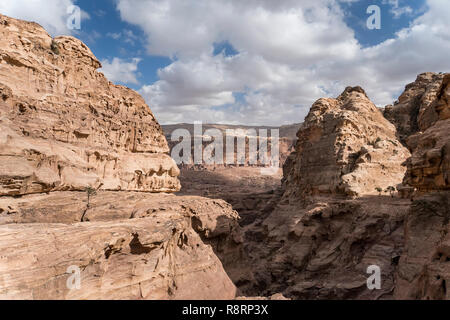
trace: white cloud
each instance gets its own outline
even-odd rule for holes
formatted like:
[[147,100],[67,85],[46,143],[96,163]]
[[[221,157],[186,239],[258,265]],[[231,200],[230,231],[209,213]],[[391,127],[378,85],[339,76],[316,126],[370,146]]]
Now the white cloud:
[[[145,32],[147,53],[175,58],[173,63],[159,71],[159,81],[142,87],[141,91],[160,121],[164,123],[200,120],[215,122],[258,124],[278,124],[302,121],[312,103],[321,96],[336,96],[348,85],[362,85],[376,105],[384,105],[394,101],[406,83],[413,81],[418,73],[429,71],[450,71],[450,60],[447,56],[450,49],[450,36],[448,30],[450,11],[447,0],[427,0],[428,11],[411,23],[409,27],[399,31],[395,37],[373,47],[363,48],[355,38],[354,31],[344,23],[344,12],[339,8],[338,2],[354,2],[358,0],[287,0],[283,1],[263,0],[233,0],[223,1],[193,0],[117,0],[117,7],[123,20],[140,27]],[[1,0],[0,12],[15,17],[39,22],[53,34],[71,32],[66,29],[66,10],[73,0],[6,0]],[[112,82],[138,84],[137,76],[139,59],[125,60],[115,58],[103,61],[103,71]],[[227,42],[239,53],[233,56],[214,55],[214,44]],[[133,43],[142,41],[125,29],[119,34],[109,34],[108,36]],[[409,13],[405,1],[386,0],[399,15]],[[361,20],[365,24],[365,12],[361,12]]]
[[121,32],[115,33],[107,33],[106,36],[111,38],[115,40],[117,40],[121,39],[126,43],[133,45],[137,44],[136,43],[139,39],[139,37],[133,33],[133,31],[126,29]]
[[126,84],[139,84],[139,81],[137,79],[138,63],[142,60],[138,58],[134,58],[128,61],[115,57],[110,61],[106,59],[101,61],[102,67],[99,71],[103,72],[108,79],[113,82],[121,83]]
[[[67,27],[67,20],[70,15],[68,13],[68,8],[74,4],[74,0],[0,0],[0,13],[14,18],[37,22],[43,26],[52,36],[61,35],[69,35],[74,32]],[[85,12],[81,10],[81,19],[88,19],[89,15]]]
[[[148,36],[148,53],[177,57],[172,64],[159,71],[159,81],[151,85],[144,86],[141,91],[160,121],[165,123],[200,120],[212,122],[222,122],[254,124],[278,124],[302,121],[313,101],[323,96],[336,96],[348,85],[362,85],[375,103],[381,106],[392,103],[407,83],[413,81],[418,73],[429,71],[446,71],[450,70],[448,22],[450,18],[450,10],[446,0],[428,0],[429,11],[413,22],[410,27],[400,31],[395,37],[376,46],[367,48],[361,47],[355,38],[354,33],[344,22],[344,14],[334,0],[302,1],[198,1],[171,0],[157,1],[119,0],[118,5],[122,18],[141,27]],[[240,53],[231,57],[221,54],[212,56],[214,43],[229,42]],[[235,92],[244,93],[241,99],[235,100]],[[393,8],[400,8],[397,2],[391,2]]]
[[[148,53],[176,57],[174,63],[159,71],[160,80],[152,85],[144,86],[141,91],[161,122],[171,122],[181,114],[193,120],[206,119],[210,116],[224,116],[225,121],[231,122],[240,121],[264,122],[271,121],[296,121],[288,116],[298,114],[298,122],[307,112],[306,106],[323,93],[321,81],[313,83],[308,80],[315,78],[315,62],[322,60],[352,60],[360,50],[353,32],[342,20],[343,14],[337,6],[326,6],[336,2],[332,0],[310,1],[279,1],[183,1],[179,0],[153,1],[119,0],[118,8],[124,20],[142,27],[148,38]],[[214,44],[225,41],[229,43],[240,53],[232,57],[227,57],[221,54],[213,56]],[[245,92],[244,99],[236,101],[232,92]],[[270,116],[271,108],[285,111],[284,115]],[[215,107],[225,105],[221,110]]]
[[409,6],[401,6],[400,7],[399,0],[383,0],[382,4],[389,4],[391,7],[390,11],[394,16],[394,18],[399,18],[403,15],[410,15],[414,12],[412,8]]

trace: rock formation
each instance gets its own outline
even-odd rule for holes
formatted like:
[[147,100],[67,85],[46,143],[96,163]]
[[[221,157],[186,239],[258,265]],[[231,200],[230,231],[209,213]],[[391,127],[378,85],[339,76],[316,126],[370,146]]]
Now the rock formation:
[[[253,165],[249,163],[249,138],[253,138],[255,142],[260,143],[267,140],[268,152],[269,157],[272,143],[271,137],[271,130],[278,130],[279,136],[279,148],[280,166],[282,167],[287,158],[292,151],[296,141],[296,133],[301,124],[284,125],[279,127],[259,126],[252,127],[248,126],[213,124],[202,124],[203,134],[202,138],[203,140],[202,146],[203,150],[213,142],[207,139],[205,133],[209,130],[218,130],[223,135],[223,163],[225,166],[221,164],[207,165],[203,160],[202,164],[194,166],[194,159],[192,159],[194,154],[194,125],[190,124],[176,124],[172,125],[162,125],[171,150],[180,142],[176,140],[172,142],[172,133],[180,129],[188,131],[191,137],[191,146],[192,146],[190,163],[182,166],[182,169],[202,168],[208,170],[214,170],[214,168],[231,167],[237,166],[237,140],[235,136],[235,149],[230,151],[234,153],[230,158],[236,160],[232,163],[227,163],[227,145],[226,147],[227,136],[231,137],[233,132],[239,133],[243,135],[247,134],[246,144],[245,148],[246,152],[245,160],[242,166],[251,166],[255,167],[262,164]],[[267,130],[268,140],[265,135],[261,134],[262,130]],[[227,134],[228,130],[232,133]]]
[[358,196],[377,193],[376,188],[385,189],[390,186],[395,186],[402,181],[405,171],[401,165],[409,156],[408,150],[402,146],[396,137],[395,127],[384,118],[382,114],[368,98],[363,90],[359,87],[349,87],[336,99],[320,99],[314,103],[298,133],[298,140],[295,153],[288,162],[285,171],[286,195],[345,195]]
[[[84,44],[72,37],[51,38],[39,25],[0,16],[0,213],[0,299],[233,299],[237,296],[304,299],[450,299],[450,74],[420,74],[414,83],[407,86],[397,102],[381,111],[371,102],[361,87],[349,87],[336,99],[320,99],[314,104],[298,132],[295,150],[287,158],[288,148],[282,149],[283,179],[253,177],[250,168],[208,168],[203,172],[193,170],[182,176],[185,189],[180,195],[169,194],[180,190],[179,170],[168,154],[169,148],[160,126],[141,97],[130,89],[112,84],[98,70],[100,63]],[[367,288],[368,267],[376,265],[381,269],[381,289],[372,291]],[[73,279],[75,269],[79,271],[80,287],[75,289],[67,284]],[[397,197],[394,186],[404,195],[409,197]],[[234,208],[243,213],[242,220]]]
[[[398,198],[392,188],[389,194],[387,188],[401,183],[407,170],[403,188],[416,188],[423,192],[448,189],[447,143],[450,131],[446,125],[448,110],[447,75],[427,74],[419,76],[419,83],[408,87],[400,100],[406,103],[406,98],[414,94],[421,97],[416,109],[403,110],[404,105],[396,104],[410,122],[407,127],[404,122],[398,121],[391,124],[369,100],[360,87],[348,88],[336,99],[320,99],[314,104],[299,131],[296,151],[290,155],[283,168],[283,193],[272,208],[272,213],[247,227],[244,240],[246,252],[257,267],[253,277],[238,286],[248,295],[258,294],[267,296],[279,292],[290,298],[303,299],[448,299],[449,265],[448,237],[450,212],[448,192],[430,193],[413,200]],[[381,267],[381,290],[369,290],[367,286],[367,268],[373,265]],[[403,141],[407,141],[412,156],[397,137],[399,132],[404,132]],[[417,123],[417,130],[410,124]],[[378,196],[376,188],[381,191]]]
[[437,115],[434,120],[421,127],[422,130],[406,139],[413,156],[407,161],[408,168],[404,183],[410,185],[418,190],[418,194],[411,206],[405,222],[405,251],[400,260],[398,276],[398,283],[395,293],[396,298],[405,299],[450,299],[450,192],[450,74],[445,74],[436,93],[432,102],[426,106],[425,113]]
[[418,75],[416,81],[407,85],[404,92],[400,96],[394,105],[385,106],[384,114],[387,119],[396,125],[398,135],[401,141],[405,144],[408,137],[418,132],[424,130],[437,120],[437,114],[433,108],[429,108],[435,99],[444,77],[442,73],[438,74],[429,72]]
[[[298,140],[295,151],[290,155],[283,168],[283,189],[270,214],[257,220],[245,229],[245,250],[253,261],[259,261],[253,277],[238,287],[248,295],[254,295],[257,291],[264,296],[279,292],[290,298],[301,299],[372,299],[391,298],[395,285],[395,273],[403,244],[403,220],[408,211],[410,201],[393,197],[388,194],[379,195],[375,188],[387,188],[401,183],[406,169],[402,164],[410,155],[407,149],[397,140],[395,126],[386,120],[360,87],[349,87],[336,99],[320,99],[314,103],[298,133]],[[371,265],[378,265],[383,271],[383,290],[367,290],[367,267]],[[276,201],[275,194],[272,202]]]
[[[142,98],[130,89],[112,84],[98,70],[100,64],[90,50],[80,41],[72,37],[51,38],[40,25],[0,15],[0,291],[0,299],[233,299],[237,291],[216,255],[239,252],[240,239],[237,213],[224,201],[193,197],[178,197],[167,193],[179,191],[179,170],[168,154],[169,148],[160,126]],[[67,285],[77,268],[80,276],[80,288]]]
[[[0,199],[15,208],[16,212],[7,214],[0,208],[0,251],[0,299],[233,299],[236,292],[235,286],[225,272],[220,261],[210,246],[205,244],[201,237],[207,237],[210,242],[217,237],[224,239],[232,237],[236,214],[224,201],[207,200],[203,198],[179,197],[172,195],[155,195],[127,192],[102,192],[93,198],[86,216],[90,223],[76,223],[87,204],[78,192],[58,192],[47,195],[32,195],[13,200]],[[80,290],[70,289],[67,285],[71,275],[70,266],[80,268]]]
[[415,187],[420,190],[446,190],[450,189],[450,74],[447,74],[442,82],[433,102],[428,108],[433,110],[424,112],[437,115],[436,120],[423,127],[421,131],[407,138],[408,147],[412,150],[412,156],[408,161],[408,170],[405,179],[405,183]]
[[175,163],[167,154],[169,149],[161,128],[143,99],[135,92],[122,86],[113,85],[97,69],[101,67],[100,63],[88,48],[80,41],[72,37],[59,37],[52,39],[43,28],[36,24],[0,16],[0,111],[0,164],[0,195],[18,195],[63,190],[83,190],[87,186],[104,190],[117,190],[163,192],[179,191],[180,186],[177,178],[179,171]]
[[399,299],[433,299],[450,300],[450,200],[450,191],[438,193],[434,192],[423,195],[412,203],[404,225],[405,242],[404,251],[399,261],[394,298]]

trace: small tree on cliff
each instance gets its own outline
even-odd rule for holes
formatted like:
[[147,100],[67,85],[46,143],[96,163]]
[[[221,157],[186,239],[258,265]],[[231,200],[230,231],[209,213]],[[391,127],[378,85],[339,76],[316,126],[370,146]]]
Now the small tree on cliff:
[[96,195],[97,194],[96,190],[91,187],[87,187],[86,190],[87,195],[88,199],[87,204],[88,208],[90,205],[90,199],[91,197]]
[[52,40],[51,47],[52,52],[56,54],[57,55],[61,54],[60,53],[58,45],[54,40]]
[[375,189],[379,194],[380,197],[383,190],[381,187],[376,187]]
[[95,189],[91,187],[87,187],[86,189],[87,199],[87,206],[84,212],[83,213],[81,218],[81,222],[83,222],[87,211],[90,207],[90,198],[96,195],[97,193],[96,189]]
[[392,186],[388,186],[385,191],[386,193],[389,192],[389,193],[392,198],[394,197],[394,193],[396,190],[396,188]]

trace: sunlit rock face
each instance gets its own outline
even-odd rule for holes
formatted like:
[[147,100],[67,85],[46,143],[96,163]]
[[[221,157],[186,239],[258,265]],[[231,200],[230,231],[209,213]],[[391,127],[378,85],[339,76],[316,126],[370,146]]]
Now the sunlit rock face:
[[286,196],[331,195],[359,196],[377,193],[376,188],[386,188],[401,183],[406,169],[402,164],[410,155],[409,151],[400,143],[396,136],[395,126],[385,119],[380,111],[369,99],[361,87],[349,87],[336,99],[326,98],[320,99],[314,103],[298,133],[298,140],[295,152],[284,167],[285,175]]
[[0,195],[17,195],[62,190],[81,190],[89,186],[106,190],[126,190],[131,191],[170,192],[179,191],[180,185],[177,178],[179,171],[175,163],[167,154],[169,149],[160,126],[141,96],[125,87],[112,84],[97,69],[101,67],[100,63],[87,46],[76,38],[64,36],[54,39],[38,24],[13,19],[0,15],[0,133]]
[[[237,289],[225,271],[217,255],[222,251],[239,250],[239,216],[226,201],[194,197],[179,197],[169,193],[180,190],[178,167],[168,154],[169,148],[160,126],[142,98],[130,89],[112,84],[98,70],[100,63],[82,42],[72,37],[51,38],[43,28],[36,24],[0,16],[0,299],[234,299]],[[79,287],[70,287],[71,276],[79,275]]]

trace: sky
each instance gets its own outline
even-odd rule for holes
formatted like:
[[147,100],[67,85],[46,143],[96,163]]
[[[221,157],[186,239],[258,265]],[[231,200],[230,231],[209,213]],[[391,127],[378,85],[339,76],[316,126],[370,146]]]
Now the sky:
[[[202,122],[253,125],[280,125],[302,122],[313,102],[322,97],[337,97],[347,86],[361,85],[376,105],[381,107],[394,102],[409,83],[421,72],[450,72],[450,32],[450,6],[447,0],[234,0],[0,0],[0,12],[9,16],[39,22],[52,36],[73,35],[86,43],[101,62],[103,72],[112,82],[128,86],[142,95],[161,124]],[[73,4],[81,9],[80,30],[67,27],[68,9]],[[367,21],[374,13],[367,8],[374,5],[380,8],[380,29],[368,28]]]

